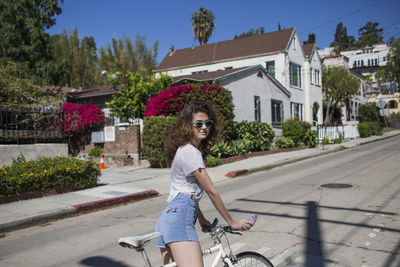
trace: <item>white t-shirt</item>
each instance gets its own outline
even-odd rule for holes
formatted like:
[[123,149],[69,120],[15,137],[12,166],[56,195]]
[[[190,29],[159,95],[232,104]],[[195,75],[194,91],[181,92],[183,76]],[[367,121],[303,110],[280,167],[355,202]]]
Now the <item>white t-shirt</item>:
[[192,195],[195,199],[200,200],[203,194],[203,190],[194,175],[193,172],[201,168],[205,168],[201,153],[197,148],[190,144],[186,144],[178,148],[172,163],[171,170],[171,177],[170,192],[169,196],[167,200],[169,202],[176,197],[179,193],[183,193],[187,195]]

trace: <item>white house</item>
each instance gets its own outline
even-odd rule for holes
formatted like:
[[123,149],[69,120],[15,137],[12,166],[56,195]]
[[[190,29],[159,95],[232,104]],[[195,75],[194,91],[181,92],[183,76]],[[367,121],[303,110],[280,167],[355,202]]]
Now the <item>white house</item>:
[[340,52],[340,54],[347,57],[349,61],[350,68],[355,69],[360,73],[365,76],[369,73],[372,77],[373,81],[376,81],[375,76],[376,71],[382,69],[387,63],[387,56],[390,50],[390,46],[384,43],[380,43],[370,47],[366,47],[362,49],[345,51]]
[[328,67],[341,66],[348,70],[349,74],[358,79],[360,83],[360,87],[358,92],[342,109],[342,123],[345,124],[352,123],[356,123],[358,119],[358,108],[360,104],[366,104],[366,78],[355,69],[350,68],[349,60],[346,56],[340,55],[330,55],[325,57],[323,60],[323,66]]
[[290,117],[290,103],[291,93],[278,81],[261,65],[256,66],[216,71],[174,77],[174,85],[185,84],[191,82],[195,82],[204,81],[217,84],[230,91],[233,103],[235,107],[234,112],[236,121],[259,121],[268,123],[274,127],[278,135],[280,135],[280,127],[284,118]]
[[[313,108],[315,113],[314,120],[322,124],[322,112],[321,63],[314,45],[306,57],[295,27],[279,31],[232,40],[225,41],[194,47],[176,50],[172,48],[157,68],[157,72],[164,72],[173,77],[179,76],[190,80],[190,75],[194,75],[211,72],[227,70],[234,70],[256,66],[262,66],[269,74],[268,79],[279,83],[278,87],[282,87],[290,93],[290,102],[288,106],[283,104],[283,120],[296,117],[304,121],[313,122]],[[254,95],[245,93],[252,88],[253,84],[247,79],[248,84],[231,93],[235,104],[235,120],[240,120],[248,115],[253,112],[254,104],[249,107],[248,103],[254,102]],[[272,121],[274,114],[270,108],[262,109],[272,104],[265,102],[272,97],[260,93],[269,94],[274,90],[258,88],[256,92],[260,94],[261,107],[261,120]],[[244,90],[241,94],[237,90]],[[242,98],[235,100],[238,96]],[[314,78],[310,79],[313,74]]]

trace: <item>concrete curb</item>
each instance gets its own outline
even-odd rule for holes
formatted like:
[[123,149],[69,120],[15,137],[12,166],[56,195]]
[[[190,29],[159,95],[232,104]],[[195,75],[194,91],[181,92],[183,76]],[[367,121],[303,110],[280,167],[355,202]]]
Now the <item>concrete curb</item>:
[[[225,176],[230,178],[234,178],[240,176],[248,175],[254,173],[266,170],[266,169],[270,169],[292,163],[308,159],[335,152],[342,151],[342,150],[337,148],[329,151],[323,151],[320,153],[313,155],[295,158],[290,160],[278,162],[278,163],[264,165],[260,167],[253,168],[247,169],[242,169],[230,172],[228,172]],[[400,135],[400,133],[393,135],[379,138],[372,140],[361,142],[357,145],[353,146],[351,146],[354,147],[367,144],[394,137]],[[347,147],[347,148],[351,148],[351,147]]]
[[42,214],[24,218],[15,220],[7,223],[4,223],[0,224],[0,233],[3,233],[12,231],[17,230],[22,228],[47,222],[52,220],[64,218],[72,215],[76,213],[76,212],[75,208],[71,207],[72,208],[67,208],[60,210],[49,212]]
[[125,203],[136,200],[146,199],[158,196],[160,194],[154,190],[147,190],[142,192],[106,199],[75,205],[69,208],[66,208],[61,210],[53,211],[21,219],[18,219],[14,221],[0,224],[0,233],[3,233],[19,229],[26,227],[48,222],[56,219],[60,219],[80,213],[90,211],[101,208],[108,207]]
[[158,192],[154,190],[148,190],[146,191],[140,192],[132,194],[111,198],[95,201],[81,204],[75,205],[74,206],[76,213],[87,211],[90,211],[95,209],[107,207],[124,203],[135,200],[140,200],[158,196]]

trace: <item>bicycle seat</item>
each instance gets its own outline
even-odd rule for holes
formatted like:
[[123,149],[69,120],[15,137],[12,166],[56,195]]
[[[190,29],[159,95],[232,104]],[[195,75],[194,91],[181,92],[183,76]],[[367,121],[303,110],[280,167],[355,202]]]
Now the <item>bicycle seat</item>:
[[145,245],[152,239],[154,239],[162,235],[158,232],[154,232],[152,233],[151,233],[139,236],[130,236],[119,238],[118,243],[123,247],[127,247],[132,249],[132,248],[136,249],[141,248]]

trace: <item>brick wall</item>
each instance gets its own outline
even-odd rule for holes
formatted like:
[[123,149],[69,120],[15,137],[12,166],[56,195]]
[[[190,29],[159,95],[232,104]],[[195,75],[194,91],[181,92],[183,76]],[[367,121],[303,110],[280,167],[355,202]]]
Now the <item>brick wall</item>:
[[[136,154],[136,156],[138,152],[137,141],[137,133],[138,125],[130,125],[128,126],[115,126],[115,142],[107,142],[95,144],[103,148],[103,154],[113,154],[120,155],[128,153],[129,155]],[[80,152],[86,154],[95,146],[92,142],[91,144],[86,146],[84,150]]]

